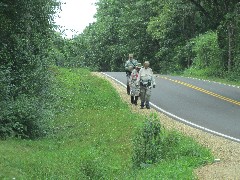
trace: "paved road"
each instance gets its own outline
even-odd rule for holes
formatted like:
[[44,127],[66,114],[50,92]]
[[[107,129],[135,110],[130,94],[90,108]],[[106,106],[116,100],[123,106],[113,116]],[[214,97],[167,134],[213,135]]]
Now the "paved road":
[[[165,113],[173,117],[174,118],[190,125],[233,140],[240,142],[240,88],[207,81],[189,78],[174,76],[168,76],[160,75],[156,77],[156,88],[152,92],[151,100],[152,106],[156,105],[156,109]],[[125,84],[126,84],[126,77],[124,72],[106,72],[106,74]]]

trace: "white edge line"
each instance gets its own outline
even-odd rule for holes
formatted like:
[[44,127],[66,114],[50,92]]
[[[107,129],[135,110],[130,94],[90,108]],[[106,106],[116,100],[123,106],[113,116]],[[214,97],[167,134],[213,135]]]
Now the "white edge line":
[[[168,112],[154,104],[150,102],[150,103],[153,107],[161,112],[170,116],[173,118],[174,118],[189,125],[205,131],[222,137],[235,141],[240,142],[240,139],[235,138],[218,132],[212,130],[196,124],[179,117],[169,112]],[[115,78],[114,78],[111,76],[103,72],[101,72],[101,73],[117,82],[123,86],[126,87],[126,85]]]

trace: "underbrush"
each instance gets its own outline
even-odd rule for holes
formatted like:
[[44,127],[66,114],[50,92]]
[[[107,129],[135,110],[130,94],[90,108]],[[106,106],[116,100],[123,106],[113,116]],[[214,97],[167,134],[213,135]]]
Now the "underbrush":
[[[139,166],[135,164],[135,159],[142,158],[141,154],[146,152],[135,153],[141,148],[143,138],[139,136],[146,126],[147,122],[160,122],[156,116],[146,117],[131,112],[127,104],[123,102],[118,94],[108,82],[102,79],[92,76],[88,70],[82,69],[55,69],[57,81],[56,92],[58,95],[57,114],[51,124],[51,132],[48,137],[34,141],[32,140],[9,139],[4,141],[0,141],[0,179],[105,179],[144,179],[148,178],[153,179],[194,179],[193,169],[197,167],[212,161],[212,156],[209,150],[202,147],[192,139],[177,132],[168,132],[159,124],[157,124],[159,139],[159,146],[154,148],[154,143],[149,145],[146,151],[154,152],[157,158],[154,161],[145,157],[145,161],[140,160]],[[156,123],[151,126],[147,126],[148,131],[155,127]]]

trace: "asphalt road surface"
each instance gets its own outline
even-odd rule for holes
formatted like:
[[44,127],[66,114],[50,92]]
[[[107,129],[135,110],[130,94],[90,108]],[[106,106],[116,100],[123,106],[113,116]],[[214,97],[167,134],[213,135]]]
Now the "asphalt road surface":
[[[152,90],[151,102],[151,106],[177,120],[181,121],[187,124],[195,127],[232,140],[235,141],[240,142],[240,88],[217,83],[184,77],[174,76],[156,75],[155,79],[156,81],[156,88]],[[126,84],[126,77],[125,72],[105,72],[104,74],[113,78],[121,84]]]

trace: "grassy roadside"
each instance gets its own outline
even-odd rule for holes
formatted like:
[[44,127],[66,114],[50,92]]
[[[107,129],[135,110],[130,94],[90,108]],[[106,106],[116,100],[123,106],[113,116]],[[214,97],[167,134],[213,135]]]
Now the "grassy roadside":
[[211,77],[204,75],[204,72],[201,72],[199,69],[199,72],[197,71],[186,70],[184,73],[180,74],[177,74],[185,77],[190,77],[197,78],[205,80],[207,80],[221,83],[226,84],[238,86],[240,86],[240,81],[233,81],[226,78]]
[[211,162],[213,157],[209,151],[198,144],[192,139],[175,132],[170,132],[164,131],[163,138],[166,145],[164,151],[164,158],[160,162],[141,169],[133,169],[132,162],[133,147],[132,140],[137,129],[141,128],[146,117],[131,112],[127,104],[123,102],[117,93],[108,82],[96,77],[92,76],[89,71],[82,69],[56,69],[56,75],[58,82],[56,92],[59,98],[59,112],[51,124],[52,133],[49,137],[35,141],[12,139],[0,141],[0,179],[94,179],[144,179],[148,178],[153,179],[194,179],[193,169],[206,163]]

